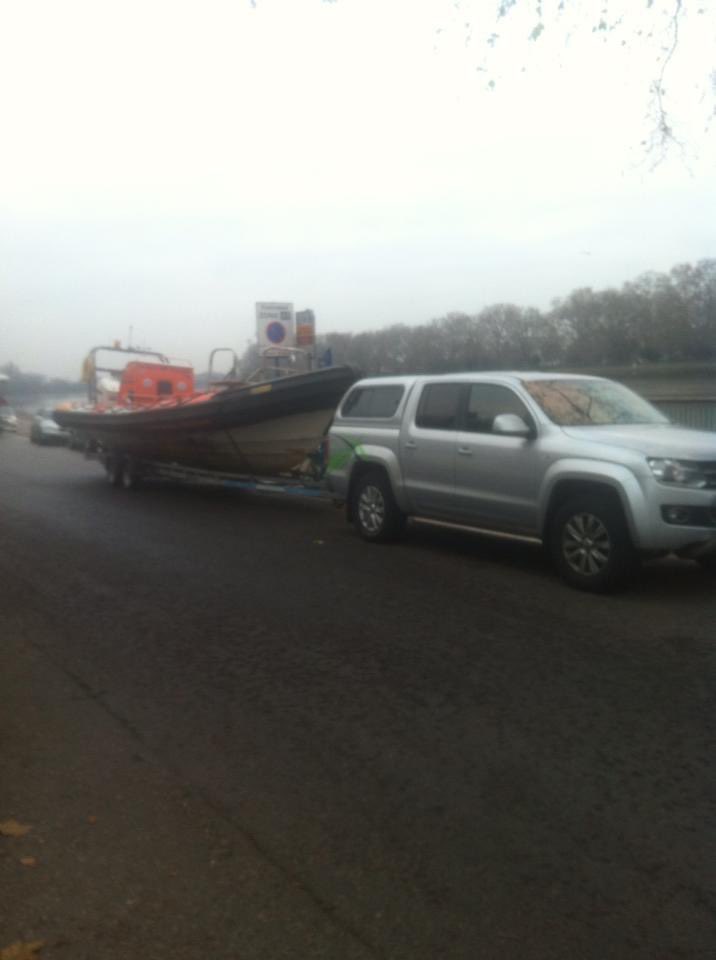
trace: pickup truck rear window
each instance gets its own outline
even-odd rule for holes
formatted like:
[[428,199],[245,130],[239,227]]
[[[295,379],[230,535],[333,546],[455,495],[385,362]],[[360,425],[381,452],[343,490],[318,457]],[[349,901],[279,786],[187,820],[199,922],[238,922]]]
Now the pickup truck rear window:
[[386,386],[360,387],[353,389],[344,402],[341,411],[341,417],[362,418],[389,418],[394,416],[404,392],[404,387],[397,385],[384,385]]
[[458,410],[462,389],[462,384],[456,383],[440,383],[438,384],[428,384],[424,387],[420,400],[416,417],[416,426],[429,429],[456,430]]

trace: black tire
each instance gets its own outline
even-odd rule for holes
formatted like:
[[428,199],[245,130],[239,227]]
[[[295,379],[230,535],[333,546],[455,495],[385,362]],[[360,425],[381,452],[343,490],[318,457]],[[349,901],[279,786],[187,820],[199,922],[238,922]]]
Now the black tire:
[[121,471],[119,483],[126,490],[132,490],[137,488],[141,482],[141,475],[135,462],[130,457],[125,457],[122,462],[121,467]]
[[603,593],[623,587],[633,575],[638,565],[638,560],[621,506],[608,496],[584,494],[575,497],[556,509],[549,531],[549,548],[554,563],[563,579],[571,586],[590,592]]
[[359,534],[366,540],[373,542],[387,542],[398,538],[404,529],[405,518],[395,501],[389,481],[384,472],[372,470],[361,475],[357,480],[353,488],[351,500],[351,513],[353,522]]
[[121,457],[112,455],[107,455],[104,460],[104,465],[108,481],[112,486],[117,487],[121,485],[122,481],[123,466]]
[[697,561],[703,570],[711,574],[716,573],[716,551],[697,558]]

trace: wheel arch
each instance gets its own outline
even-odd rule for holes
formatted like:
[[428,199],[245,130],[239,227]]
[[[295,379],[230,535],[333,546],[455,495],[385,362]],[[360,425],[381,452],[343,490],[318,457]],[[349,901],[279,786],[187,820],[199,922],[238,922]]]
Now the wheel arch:
[[349,522],[354,520],[353,504],[355,491],[358,483],[365,475],[372,473],[380,473],[388,482],[393,487],[390,475],[388,470],[384,464],[378,461],[361,459],[356,462],[351,472],[346,501],[346,515]]
[[385,477],[390,486],[392,494],[398,507],[405,513],[406,505],[402,487],[400,466],[397,457],[393,451],[385,448],[362,445],[360,449],[360,454],[355,460],[350,475],[346,499],[347,520],[353,521],[352,506],[353,496],[357,482],[368,472],[379,472]]
[[556,511],[565,503],[576,496],[593,495],[607,498],[621,511],[634,546],[639,547],[639,512],[642,506],[643,498],[635,477],[623,468],[615,465],[612,471],[599,474],[571,470],[552,476],[543,500],[543,508],[540,520],[540,534],[544,543],[549,541],[550,530]]

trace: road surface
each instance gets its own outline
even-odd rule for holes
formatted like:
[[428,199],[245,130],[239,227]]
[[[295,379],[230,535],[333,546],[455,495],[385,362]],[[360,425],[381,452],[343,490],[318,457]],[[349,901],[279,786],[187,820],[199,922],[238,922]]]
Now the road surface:
[[330,504],[186,487],[110,488],[98,466],[65,449],[34,448],[24,437],[0,436],[0,633],[5,666],[0,675],[0,815],[33,825],[26,837],[0,840],[0,944],[42,939],[42,958],[306,958],[426,960],[571,960],[709,958],[716,956],[715,579],[686,561],[652,564],[628,594],[606,599],[572,592],[558,581],[535,548],[415,526],[398,546],[365,545]]

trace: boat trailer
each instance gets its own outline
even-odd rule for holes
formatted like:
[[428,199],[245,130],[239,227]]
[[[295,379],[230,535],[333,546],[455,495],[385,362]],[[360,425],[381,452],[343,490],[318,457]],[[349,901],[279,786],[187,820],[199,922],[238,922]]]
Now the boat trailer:
[[324,468],[320,451],[312,465],[315,473],[288,477],[258,477],[184,466],[177,463],[137,460],[127,456],[122,457],[101,452],[85,453],[88,459],[99,460],[103,465],[110,483],[114,486],[129,490],[135,489],[146,481],[185,484],[207,487],[225,488],[263,494],[285,495],[337,502],[322,480]]

